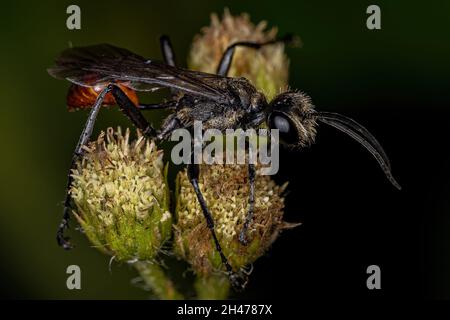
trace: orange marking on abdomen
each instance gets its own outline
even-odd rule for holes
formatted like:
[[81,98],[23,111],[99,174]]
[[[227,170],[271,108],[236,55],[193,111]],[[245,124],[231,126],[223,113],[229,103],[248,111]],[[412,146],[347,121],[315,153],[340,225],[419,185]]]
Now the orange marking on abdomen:
[[[67,96],[67,106],[69,111],[73,111],[79,109],[87,109],[92,107],[100,93],[106,86],[87,87],[71,84]],[[136,106],[139,104],[139,100],[135,91],[119,83],[115,84],[121,88],[121,89]],[[108,106],[116,104],[116,102],[112,94],[108,93],[105,97],[103,101],[102,106]]]

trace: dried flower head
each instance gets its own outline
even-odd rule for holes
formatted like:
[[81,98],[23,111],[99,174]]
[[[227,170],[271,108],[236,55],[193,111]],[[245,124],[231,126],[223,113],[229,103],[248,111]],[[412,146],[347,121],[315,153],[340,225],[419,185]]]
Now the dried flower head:
[[[242,245],[239,241],[239,233],[243,225],[248,208],[249,185],[248,180],[248,171],[246,165],[201,165],[199,185],[214,219],[216,232],[225,255],[228,259],[234,270],[238,270],[253,262],[265,252],[285,225],[282,220],[284,204],[284,199],[281,194],[287,185],[279,186],[268,176],[257,175],[255,186],[255,204],[253,220],[248,231],[248,245]],[[175,252],[190,263],[197,274],[208,275],[214,271],[222,268],[221,262],[194,191],[187,177],[186,170],[179,173],[177,183],[178,195],[176,205],[177,222],[175,226]]]
[[[239,41],[252,41],[261,43],[276,39],[277,29],[273,28],[267,31],[267,23],[262,21],[256,25],[251,22],[248,14],[242,14],[238,16],[232,16],[226,8],[222,20],[215,14],[211,15],[211,25],[202,28],[201,33],[195,36],[193,41],[188,60],[188,64],[191,69],[212,73],[216,73],[216,70],[222,56],[228,46]],[[257,50],[250,48],[236,48],[229,74],[229,76],[235,76],[244,77],[249,80],[270,99],[274,97],[280,90],[286,88],[288,83],[288,70],[289,62],[284,50],[284,45],[280,43],[263,47]]]
[[166,240],[170,238],[171,232],[172,218],[169,210],[169,196],[162,158],[162,152],[158,151],[154,143],[143,137],[139,132],[136,140],[130,142],[130,132],[128,128],[123,135],[120,127],[115,131],[108,127],[106,134],[102,132],[96,141],[92,142],[85,148],[86,152],[72,173],[73,181],[70,192],[76,207],[75,215],[92,244],[100,250],[114,256],[119,261],[142,260],[149,260],[154,258]]

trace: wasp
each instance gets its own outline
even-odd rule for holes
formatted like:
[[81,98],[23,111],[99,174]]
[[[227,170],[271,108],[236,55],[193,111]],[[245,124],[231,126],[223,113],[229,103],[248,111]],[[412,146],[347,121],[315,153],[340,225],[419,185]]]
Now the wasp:
[[[83,154],[83,146],[88,143],[100,108],[105,105],[118,105],[120,109],[144,135],[157,141],[166,141],[173,131],[181,128],[192,129],[194,121],[201,121],[204,129],[213,128],[224,132],[227,129],[255,129],[263,125],[279,131],[280,142],[295,150],[310,145],[314,142],[318,122],[331,126],[347,134],[367,149],[375,158],[388,179],[396,188],[402,189],[392,175],[389,159],[380,144],[370,132],[357,122],[345,116],[336,113],[316,111],[308,95],[299,91],[288,90],[279,94],[271,102],[244,77],[227,77],[236,47],[258,48],[280,42],[289,44],[294,41],[292,36],[288,36],[263,43],[245,41],[233,43],[225,50],[218,66],[216,75],[176,67],[175,56],[170,39],[166,36],[161,36],[160,42],[164,62],[148,59],[122,48],[106,44],[65,49],[56,60],[55,65],[47,70],[55,78],[68,80],[71,84],[67,98],[68,109],[90,108],[91,110],[72,157],[71,169],[75,167],[77,161]],[[233,285],[239,286],[240,276],[234,271],[223,253],[214,229],[214,221],[198,184],[199,164],[192,163],[187,165],[188,176],[195,192],[218,252]],[[245,221],[239,235],[239,240],[243,245],[247,243],[246,234],[252,219],[255,198],[254,191],[256,172],[255,165],[248,163],[249,187],[248,210]],[[67,191],[64,205],[63,218],[58,228],[57,237],[58,244],[67,250],[71,248],[70,239],[63,234],[70,220],[70,196]],[[169,99],[157,104],[141,104],[137,97],[136,91],[153,92],[163,88],[169,88],[172,94]],[[163,122],[159,129],[155,129],[142,114],[144,110],[166,109],[172,111]],[[68,191],[72,183],[72,178],[69,173],[67,187]]]

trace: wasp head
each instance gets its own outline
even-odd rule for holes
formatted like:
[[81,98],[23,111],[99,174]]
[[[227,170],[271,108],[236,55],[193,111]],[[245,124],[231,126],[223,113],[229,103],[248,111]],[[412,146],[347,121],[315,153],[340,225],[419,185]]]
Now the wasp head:
[[401,189],[401,187],[391,174],[391,166],[388,157],[378,141],[369,131],[356,121],[352,119],[337,113],[315,111],[310,99],[305,93],[288,91],[280,94],[270,103],[267,119],[268,125],[270,129],[278,129],[281,142],[287,144],[289,147],[296,148],[307,146],[314,142],[316,131],[316,121],[329,125],[348,135],[358,142],[370,152],[375,158],[389,180],[396,188]]
[[280,94],[269,104],[269,113],[267,118],[267,122],[270,129],[278,129],[281,142],[293,148],[308,146],[314,142],[316,131],[316,113],[309,97],[304,93],[296,91],[289,91]]

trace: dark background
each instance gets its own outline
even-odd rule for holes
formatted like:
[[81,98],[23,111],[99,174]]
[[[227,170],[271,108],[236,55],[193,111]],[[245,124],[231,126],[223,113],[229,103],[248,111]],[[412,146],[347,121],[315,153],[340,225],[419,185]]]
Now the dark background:
[[[160,58],[158,38],[163,32],[171,36],[180,62],[184,63],[192,39],[202,26],[209,24],[209,14],[229,7],[232,13],[248,12],[254,22],[265,20],[279,27],[280,33],[293,32],[301,36],[304,46],[300,49],[288,49],[291,65],[290,85],[309,93],[318,109],[339,112],[358,120],[378,138],[391,158],[393,173],[403,187],[401,193],[389,184],[373,158],[354,141],[331,128],[320,126],[316,145],[299,153],[282,151],[280,172],[276,179],[290,182],[286,213],[288,220],[304,223],[299,228],[283,233],[266,256],[258,260],[247,291],[234,297],[310,299],[417,299],[450,297],[450,154],[448,145],[450,48],[448,19],[450,3],[441,1],[288,1],[110,1],[11,2],[3,3],[0,18],[1,103],[0,110],[1,149],[0,166],[0,293],[3,298],[62,299],[145,299],[149,294],[129,284],[135,272],[125,266],[113,265],[112,274],[108,270],[108,258],[92,249],[81,234],[71,231],[77,249],[66,252],[57,247],[54,237],[61,212],[68,165],[87,112],[68,113],[65,106],[67,83],[48,77],[46,70],[58,53],[69,45],[84,45],[108,42],[153,58]],[[382,30],[371,31],[366,28],[366,7],[376,2],[382,9]],[[111,125],[130,125],[119,112],[114,109],[100,114],[95,133]],[[66,290],[66,266],[76,264],[82,268],[82,291]],[[78,3],[82,12],[82,29],[77,31],[66,30],[66,6]],[[369,291],[366,287],[366,267],[372,264],[381,266],[381,291]]]

